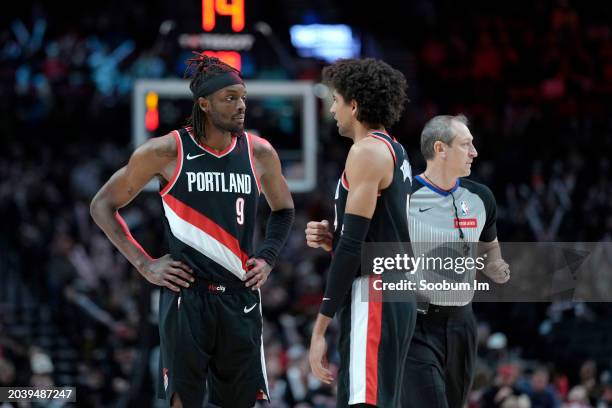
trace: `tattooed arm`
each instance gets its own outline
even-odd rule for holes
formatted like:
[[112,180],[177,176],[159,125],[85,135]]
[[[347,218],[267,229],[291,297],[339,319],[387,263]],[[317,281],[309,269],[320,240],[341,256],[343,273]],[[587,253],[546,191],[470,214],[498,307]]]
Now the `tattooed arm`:
[[153,178],[157,177],[166,183],[171,179],[177,161],[177,145],[172,133],[158,138],[151,139],[135,150],[127,165],[115,172],[111,177],[101,188],[92,200],[90,207],[91,216],[115,246],[138,271],[142,275],[149,281],[154,284],[167,287],[172,290],[179,291],[179,286],[189,287],[188,282],[193,280],[190,267],[181,262],[172,260],[168,254],[158,259],[151,258],[133,238],[117,211],[132,201]]

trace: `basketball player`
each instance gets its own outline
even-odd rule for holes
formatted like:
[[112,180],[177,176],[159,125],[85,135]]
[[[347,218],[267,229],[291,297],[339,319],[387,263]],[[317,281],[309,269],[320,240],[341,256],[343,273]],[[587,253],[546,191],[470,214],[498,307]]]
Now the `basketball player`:
[[[425,173],[415,176],[410,201],[410,238],[415,254],[437,254],[438,257],[452,256],[451,250],[465,258],[481,256],[485,259],[483,272],[498,284],[507,282],[510,275],[508,264],[502,259],[496,231],[496,204],[493,194],[486,186],[461,177],[470,176],[472,163],[477,155],[466,117],[462,115],[455,116],[441,115],[433,118],[425,125],[421,137],[421,151],[427,162]],[[474,290],[432,291],[419,291],[417,322],[406,362],[402,407],[460,408],[464,406],[474,373],[476,353],[476,323],[471,306]],[[423,270],[417,270],[415,281],[431,283],[458,281],[474,282],[476,269],[460,270]],[[482,253],[478,254],[474,246],[479,246]]]
[[[244,131],[246,89],[239,72],[217,59],[198,54],[196,58],[189,60],[193,73],[190,83],[194,104],[189,126],[148,141],[136,149],[126,166],[117,171],[100,190],[91,203],[91,216],[113,243],[145,279],[161,287],[160,314],[161,359],[159,396],[175,407],[202,407],[207,379],[211,406],[251,408],[257,400],[267,400],[268,393],[263,351],[261,306],[259,288],[264,284],[289,233],[294,217],[293,201],[284,178],[277,153],[267,141]],[[159,179],[170,253],[157,259],[150,258],[133,238],[117,211],[129,203],[153,177]],[[255,252],[252,247],[257,204],[261,192],[272,209],[263,243]]]
[[366,271],[360,276],[361,245],[365,242],[408,242],[407,203],[411,182],[411,170],[405,149],[385,130],[399,120],[406,101],[406,81],[402,74],[385,63],[374,59],[358,60],[342,60],[323,69],[323,79],[333,91],[334,101],[330,110],[334,115],[340,134],[352,140],[353,144],[348,154],[344,170],[338,182],[335,195],[335,217],[333,237],[326,222],[308,222],[306,232],[307,245],[334,251],[322,304],[313,329],[309,358],[312,371],[321,381],[329,384],[334,380],[327,366],[325,331],[337,311],[340,324],[339,350],[341,359],[338,382],[338,407],[398,407],[402,371],[416,317],[414,297],[405,302],[382,302],[370,296],[372,281],[377,278]]

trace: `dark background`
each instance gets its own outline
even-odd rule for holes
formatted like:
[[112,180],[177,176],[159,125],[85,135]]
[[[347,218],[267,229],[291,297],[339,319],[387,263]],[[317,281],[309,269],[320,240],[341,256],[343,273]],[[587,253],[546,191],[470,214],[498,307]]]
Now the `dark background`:
[[[93,194],[114,171],[125,164],[131,151],[131,88],[136,78],[181,78],[190,50],[179,49],[177,35],[201,32],[199,2],[111,1],[107,2],[19,2],[0,14],[0,136],[3,142],[0,159],[0,385],[77,385],[79,406],[154,406],[153,392],[157,362],[156,290],[134,271],[91,221],[88,206]],[[244,54],[246,79],[319,79],[323,61],[299,58],[288,37],[292,24],[339,23],[349,24],[360,36],[363,56],[379,57],[403,72],[408,80],[410,100],[402,119],[390,132],[408,148],[415,174],[425,168],[418,149],[420,129],[435,114],[467,114],[479,154],[471,177],[490,186],[498,202],[498,234],[501,241],[609,241],[612,237],[612,186],[610,163],[612,148],[612,18],[609,1],[451,1],[371,2],[295,0],[247,2],[247,31],[256,37],[254,49]],[[605,303],[558,302],[531,304],[474,304],[479,321],[479,368],[469,407],[503,406],[489,401],[503,383],[531,401],[531,407],[560,406],[570,400],[597,407],[610,405],[612,392],[609,368],[612,354],[611,306]],[[329,256],[304,247],[303,231],[306,221],[333,217],[331,197],[349,145],[338,137],[335,127],[320,100],[317,190],[294,196],[297,208],[296,226],[279,263],[262,292],[268,372],[274,406],[333,407],[333,390],[315,382],[309,374],[306,352],[312,323],[318,309]],[[121,213],[138,239],[155,257],[164,254],[161,205],[156,194],[144,193]],[[266,21],[273,30],[267,37],[253,27],[257,21]],[[175,28],[161,35],[160,24],[172,19]],[[601,271],[606,285],[611,271]],[[332,349],[332,363],[339,361]]]

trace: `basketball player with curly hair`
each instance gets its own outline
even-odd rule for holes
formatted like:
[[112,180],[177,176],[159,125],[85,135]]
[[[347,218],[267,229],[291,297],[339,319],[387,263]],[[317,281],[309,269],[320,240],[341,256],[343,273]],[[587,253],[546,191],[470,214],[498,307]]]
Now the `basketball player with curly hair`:
[[[202,407],[207,382],[211,406],[246,408],[269,398],[263,352],[261,304],[259,289],[265,282],[288,235],[294,219],[294,206],[276,150],[264,139],[244,131],[247,91],[239,72],[216,58],[198,54],[189,61],[192,72],[190,87],[194,102],[189,125],[163,136],[150,139],[135,150],[127,164],[113,175],[91,201],[91,215],[112,242],[146,280],[161,287],[159,324],[161,345],[159,396],[173,407]],[[117,211],[132,201],[154,177],[159,180],[170,253],[157,259],[150,257],[133,238]],[[265,238],[258,249],[252,247],[258,199],[262,192],[272,210],[267,226]]]
[[409,241],[407,205],[411,186],[411,169],[405,148],[386,132],[388,128],[398,121],[406,103],[406,80],[402,74],[382,61],[372,59],[342,60],[323,69],[323,79],[333,91],[333,103],[330,110],[336,121],[340,135],[351,139],[353,143],[347,157],[344,171],[339,178],[335,194],[335,210],[334,233],[330,231],[328,221],[309,222],[305,231],[307,245],[334,251],[322,304],[313,329],[309,357],[313,373],[323,382],[331,383],[334,379],[327,365],[327,344],[324,333],[337,311],[340,327],[339,349],[341,362],[338,377],[338,406],[399,408],[402,372],[415,323],[416,313],[414,294],[407,294],[403,301],[387,302],[372,291],[377,280],[396,281],[403,279],[403,274],[383,273],[380,277],[361,269],[362,243],[367,242],[401,243]]

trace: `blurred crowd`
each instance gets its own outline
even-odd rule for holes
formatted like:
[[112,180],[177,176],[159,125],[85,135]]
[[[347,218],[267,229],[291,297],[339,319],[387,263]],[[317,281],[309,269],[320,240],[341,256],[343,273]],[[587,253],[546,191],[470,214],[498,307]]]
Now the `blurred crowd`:
[[[133,31],[125,30],[108,11],[82,17],[73,25],[58,27],[40,4],[0,28],[0,131],[6,146],[0,154],[0,280],[0,385],[77,385],[79,407],[154,406],[158,343],[156,313],[158,290],[143,280],[96,227],[89,216],[89,200],[105,180],[129,158],[130,92],[134,78],[182,76],[187,51],[178,49],[168,24],[151,29],[138,19],[143,4],[137,3],[121,18]],[[418,151],[418,136],[425,121],[435,114],[464,112],[469,118],[479,154],[472,176],[492,188],[498,203],[498,235],[502,241],[611,241],[612,235],[612,184],[609,153],[612,149],[612,26],[600,22],[603,16],[566,0],[534,3],[533,9],[502,17],[467,7],[463,21],[457,18],[453,4],[418,2],[424,17],[409,49],[385,50],[391,54],[410,53],[411,68],[408,75],[412,100],[401,123],[391,131],[405,144],[417,172],[425,167]],[[611,407],[612,395],[610,340],[612,309],[606,304],[563,303],[541,304],[474,304],[479,323],[479,368],[469,403],[469,408]],[[295,227],[276,269],[262,290],[267,370],[273,407],[334,407],[334,388],[320,383],[309,373],[307,350],[311,327],[321,299],[328,254],[306,247],[302,233],[308,220],[329,219],[333,213],[331,198],[349,144],[339,141],[334,123],[321,111],[318,190],[294,196],[297,212]],[[155,257],[165,254],[160,199],[147,192],[121,212],[139,242]],[[28,320],[47,328],[21,332],[15,329]],[[262,205],[257,238],[262,237],[267,211]],[[331,367],[337,367],[338,353],[331,349]],[[332,328],[330,344],[336,343],[337,327]],[[295,73],[302,78],[313,75],[310,71]],[[28,287],[21,292],[16,281]]]

